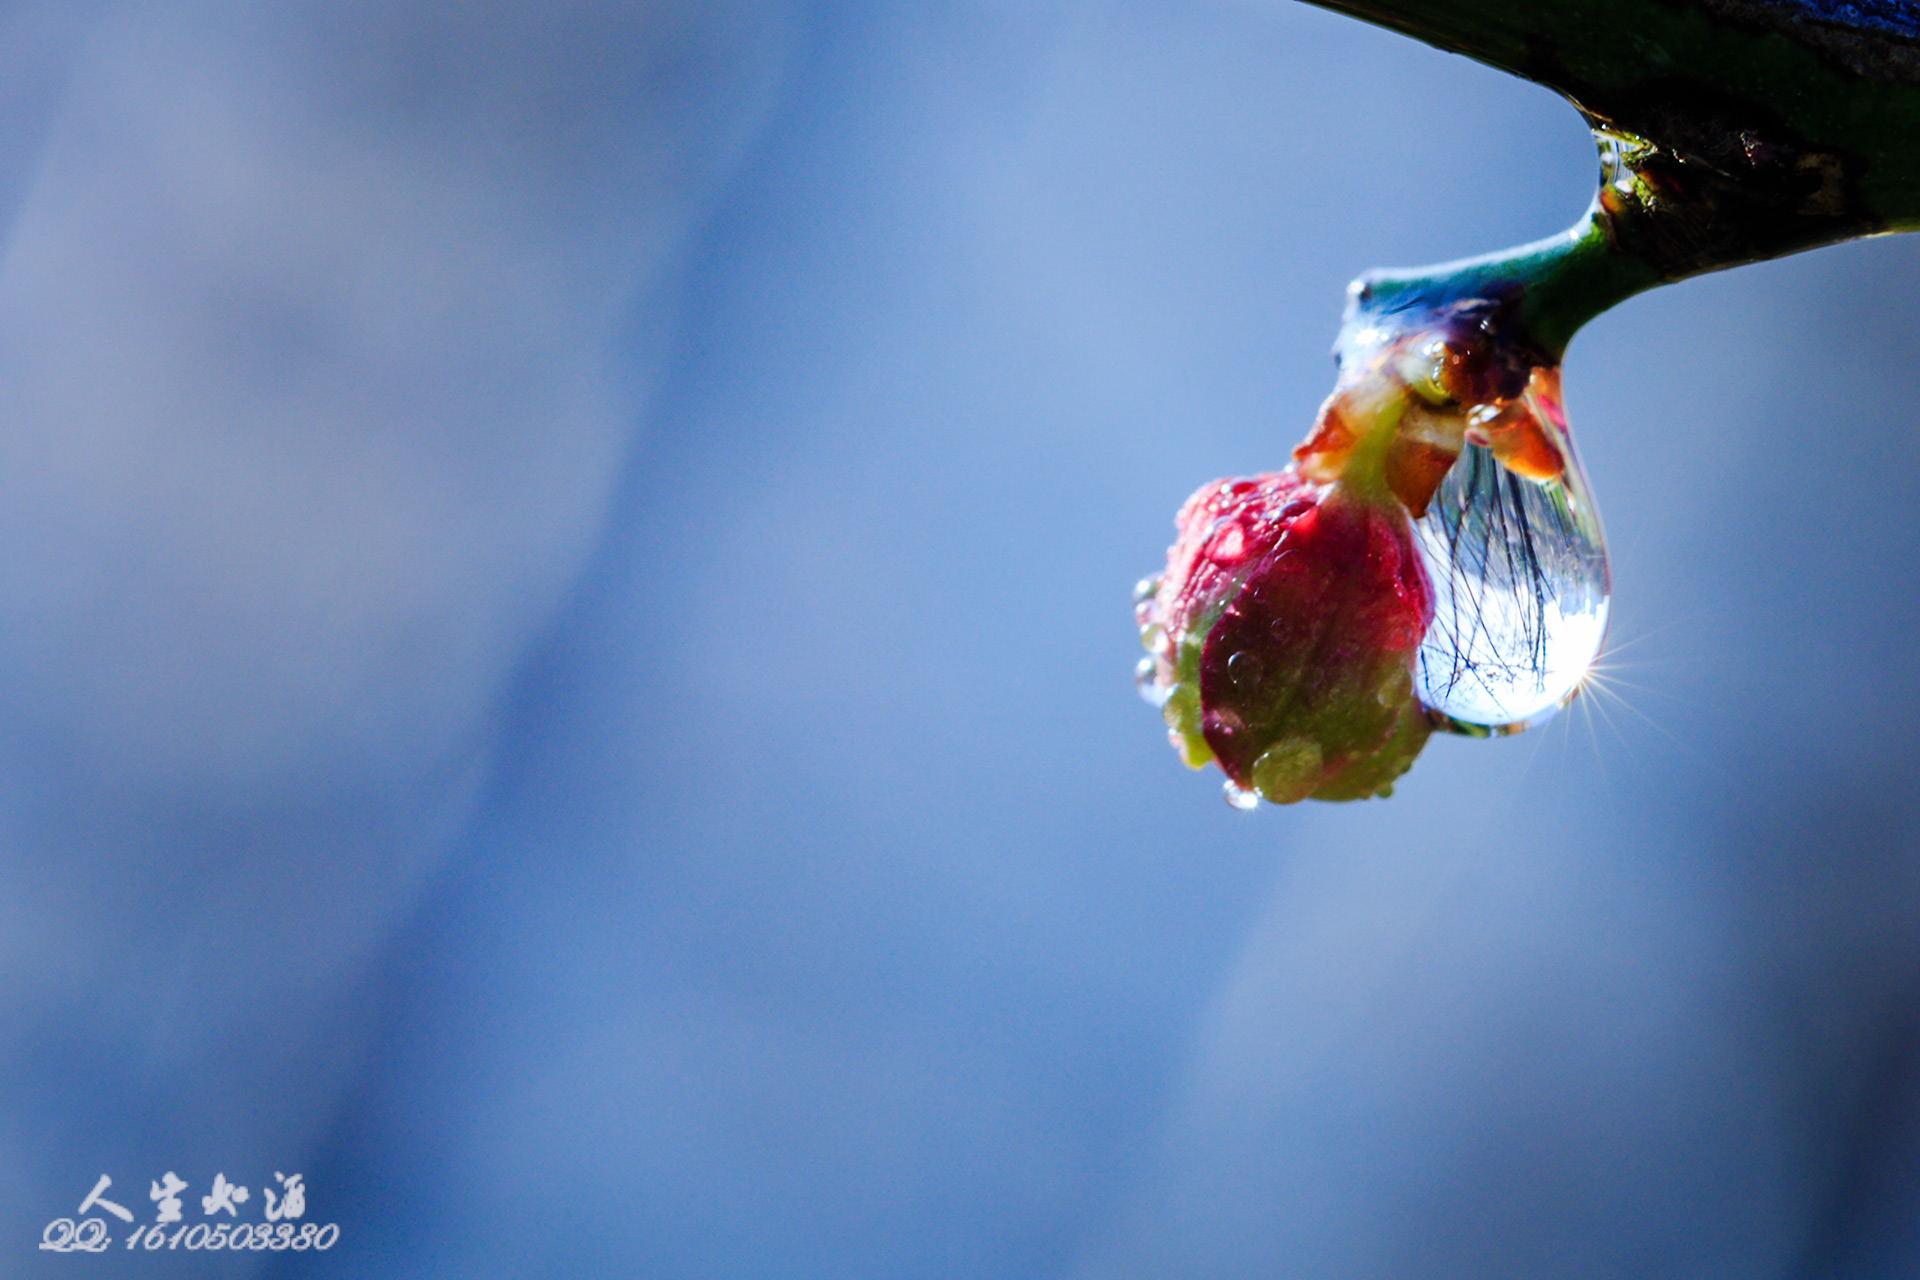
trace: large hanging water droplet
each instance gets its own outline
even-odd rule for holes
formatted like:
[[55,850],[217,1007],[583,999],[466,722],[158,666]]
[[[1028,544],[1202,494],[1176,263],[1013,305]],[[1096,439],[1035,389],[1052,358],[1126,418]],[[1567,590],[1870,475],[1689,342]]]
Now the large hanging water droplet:
[[1414,529],[1434,594],[1435,617],[1419,648],[1415,668],[1415,693],[1455,731],[1475,735],[1512,733],[1546,720],[1578,691],[1604,641],[1610,601],[1610,579],[1603,532],[1586,478],[1555,406],[1540,406],[1542,426],[1564,462],[1557,477],[1531,480],[1500,463],[1490,447],[1469,441]]

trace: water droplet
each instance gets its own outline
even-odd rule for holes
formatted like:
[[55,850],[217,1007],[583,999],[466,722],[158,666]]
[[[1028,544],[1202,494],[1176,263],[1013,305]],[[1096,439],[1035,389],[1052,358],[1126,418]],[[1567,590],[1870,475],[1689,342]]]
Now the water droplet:
[[1151,657],[1143,657],[1136,666],[1134,676],[1135,689],[1143,699],[1157,708],[1165,704],[1171,692],[1171,688],[1157,683],[1155,679],[1156,671],[1155,659]]
[[1250,771],[1250,779],[1261,796],[1275,804],[1295,803],[1306,798],[1321,781],[1323,773],[1323,755],[1318,742],[1302,738],[1288,738],[1276,743],[1255,760]]
[[1259,805],[1259,797],[1257,793],[1240,787],[1229,778],[1223,785],[1223,794],[1227,804],[1234,809],[1245,812],[1253,810]]
[[1604,641],[1610,602],[1610,579],[1604,537],[1588,483],[1554,406],[1541,406],[1540,422],[1565,463],[1558,477],[1531,480],[1502,465],[1488,446],[1468,442],[1414,529],[1434,595],[1435,618],[1419,646],[1415,668],[1415,693],[1456,731],[1477,734],[1514,732],[1547,719],[1579,689]]
[[1244,529],[1238,522],[1223,519],[1215,522],[1216,531],[1212,533],[1203,552],[1210,561],[1225,565],[1235,564],[1245,557],[1248,549],[1248,541]]
[[1156,575],[1140,579],[1136,584],[1133,591],[1133,601],[1136,606],[1151,602],[1156,596],[1162,580],[1162,576]]
[[1229,682],[1237,689],[1248,692],[1257,689],[1263,674],[1263,662],[1258,655],[1250,651],[1242,651],[1230,655],[1226,669]]

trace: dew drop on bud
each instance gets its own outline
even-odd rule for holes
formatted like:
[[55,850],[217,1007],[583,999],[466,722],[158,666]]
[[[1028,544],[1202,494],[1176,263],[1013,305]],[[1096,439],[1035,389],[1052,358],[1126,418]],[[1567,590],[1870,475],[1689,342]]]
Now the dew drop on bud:
[[1417,541],[1433,591],[1434,617],[1419,647],[1414,675],[1416,695],[1456,732],[1480,735],[1514,732],[1546,720],[1578,691],[1604,641],[1610,601],[1610,580],[1604,537],[1586,477],[1559,422],[1550,424],[1564,464],[1559,476],[1544,480],[1528,479],[1499,463],[1490,447],[1469,442],[1443,480],[1425,515],[1415,523]]
[[1259,805],[1259,797],[1256,792],[1240,787],[1229,778],[1223,785],[1223,794],[1227,804],[1236,810],[1245,812],[1254,810]]
[[1231,655],[1227,664],[1228,681],[1236,688],[1244,692],[1250,692],[1258,688],[1263,674],[1263,663],[1259,655],[1250,651],[1241,651]]
[[1135,688],[1143,700],[1156,707],[1161,707],[1166,702],[1171,691],[1167,686],[1160,685],[1156,680],[1156,663],[1152,657],[1143,657],[1136,666],[1134,676]]
[[1218,529],[1208,541],[1204,553],[1208,559],[1223,565],[1233,565],[1238,563],[1247,555],[1248,541],[1245,531],[1239,523],[1231,521],[1220,521]]
[[1287,738],[1276,743],[1254,761],[1250,773],[1256,792],[1274,804],[1291,804],[1307,798],[1322,779],[1324,760],[1319,744],[1311,739]]

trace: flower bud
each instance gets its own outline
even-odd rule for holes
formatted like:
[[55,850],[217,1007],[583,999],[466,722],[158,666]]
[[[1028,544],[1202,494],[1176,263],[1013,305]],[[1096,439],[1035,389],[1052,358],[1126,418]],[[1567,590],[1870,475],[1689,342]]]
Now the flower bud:
[[1338,801],[1386,794],[1422,748],[1431,727],[1411,688],[1413,658],[1432,616],[1431,595],[1413,543],[1407,512],[1391,494],[1311,481],[1292,465],[1285,471],[1209,484],[1190,497],[1180,513],[1165,575],[1142,592],[1142,638],[1151,655],[1141,671],[1151,697],[1161,702],[1174,744],[1195,769],[1214,759],[1236,787],[1281,804],[1312,797]]

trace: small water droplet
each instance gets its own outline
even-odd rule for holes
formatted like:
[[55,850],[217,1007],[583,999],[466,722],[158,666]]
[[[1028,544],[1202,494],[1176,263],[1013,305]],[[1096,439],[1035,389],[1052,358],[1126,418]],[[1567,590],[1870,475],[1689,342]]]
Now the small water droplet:
[[1150,602],[1155,598],[1162,580],[1160,575],[1141,578],[1136,584],[1133,591],[1133,601],[1136,606]]
[[1182,730],[1190,726],[1197,729],[1201,716],[1200,699],[1198,686],[1192,682],[1167,685],[1161,697],[1161,706],[1163,719],[1171,729]]
[[1247,692],[1258,688],[1263,674],[1263,661],[1258,655],[1250,651],[1241,651],[1231,655],[1227,664],[1228,681],[1237,689]]
[[1488,447],[1470,442],[1445,477],[1426,514],[1414,526],[1434,597],[1435,617],[1418,647],[1414,687],[1422,703],[1442,715],[1456,731],[1484,734],[1514,732],[1547,719],[1576,692],[1602,648],[1610,604],[1610,578],[1604,536],[1586,477],[1560,424],[1543,412],[1540,417],[1565,463],[1560,476],[1545,480],[1528,479],[1501,464]]
[[1240,787],[1229,778],[1223,783],[1223,794],[1227,804],[1236,810],[1245,812],[1254,810],[1259,805],[1259,797],[1256,792]]
[[1230,565],[1238,563],[1246,554],[1249,545],[1243,528],[1238,522],[1224,519],[1215,522],[1218,530],[1212,533],[1206,545],[1204,553],[1208,559],[1220,564]]
[[1158,684],[1155,679],[1156,669],[1155,659],[1151,657],[1143,657],[1136,666],[1134,676],[1135,689],[1143,699],[1157,708],[1165,704],[1171,691],[1171,687]]
[[1276,743],[1256,759],[1250,771],[1250,778],[1259,794],[1273,804],[1289,804],[1304,800],[1322,780],[1324,765],[1322,750],[1316,741],[1302,738],[1287,738]]

